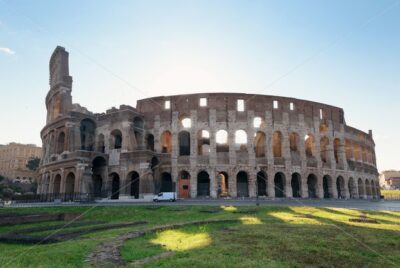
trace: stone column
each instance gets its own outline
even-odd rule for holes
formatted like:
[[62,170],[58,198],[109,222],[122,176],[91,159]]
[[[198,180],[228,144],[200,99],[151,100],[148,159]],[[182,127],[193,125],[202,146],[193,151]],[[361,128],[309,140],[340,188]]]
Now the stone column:
[[324,198],[323,183],[323,177],[322,179],[321,175],[315,174],[317,178],[316,193],[317,198],[323,199]]
[[209,160],[210,166],[216,166],[217,162],[216,143],[216,131],[218,131],[216,128],[216,110],[214,109],[210,109],[209,111],[210,137],[210,149]]
[[291,198],[293,193],[291,185],[291,174],[288,172],[283,173],[285,174],[285,197],[290,198]]
[[268,197],[273,198],[275,198],[275,194],[274,179],[275,172],[272,170],[268,169],[267,173],[268,178],[267,183],[268,184],[267,189],[268,193]]

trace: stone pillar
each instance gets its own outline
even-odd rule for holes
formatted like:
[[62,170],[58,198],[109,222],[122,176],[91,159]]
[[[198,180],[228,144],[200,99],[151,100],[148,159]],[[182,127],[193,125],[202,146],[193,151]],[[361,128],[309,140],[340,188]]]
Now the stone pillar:
[[303,198],[307,198],[309,197],[308,188],[307,179],[308,173],[302,173],[301,176],[301,183],[300,181],[301,187],[301,197]]
[[235,132],[237,129],[235,128],[236,112],[234,111],[228,111],[228,124],[227,128],[228,134],[229,154],[229,161],[230,165],[236,165],[237,161],[236,160],[236,151],[235,136]]
[[316,193],[317,198],[323,199],[324,198],[323,183],[323,179],[320,175],[316,174],[315,174],[317,178]]
[[208,169],[207,172],[209,173],[210,185],[210,196],[213,198],[217,198],[217,191],[218,185],[216,177],[216,173],[214,169]]
[[161,149],[160,138],[161,135],[160,130],[160,117],[159,115],[155,115],[154,122],[153,134],[154,136],[154,146],[155,152],[161,153]]
[[285,197],[290,198],[291,198],[293,193],[291,185],[291,174],[288,172],[283,173],[285,174]]
[[274,171],[269,169],[267,172],[268,176],[267,185],[268,183],[267,189],[268,193],[268,197],[273,198],[275,198],[275,194],[274,179],[275,172]]
[[256,197],[257,194],[256,187],[257,173],[255,169],[250,167],[251,169],[248,173],[248,181],[249,193],[249,197]]
[[218,131],[216,128],[216,110],[214,109],[210,109],[209,112],[210,135],[210,149],[209,160],[210,166],[216,166],[217,162],[216,143],[216,131]]

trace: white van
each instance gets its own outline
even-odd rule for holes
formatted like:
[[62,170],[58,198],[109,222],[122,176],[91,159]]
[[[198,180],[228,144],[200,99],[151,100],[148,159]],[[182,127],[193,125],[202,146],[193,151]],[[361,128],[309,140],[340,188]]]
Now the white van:
[[154,196],[153,200],[154,202],[163,201],[169,201],[173,202],[176,201],[176,192],[160,192],[158,195]]

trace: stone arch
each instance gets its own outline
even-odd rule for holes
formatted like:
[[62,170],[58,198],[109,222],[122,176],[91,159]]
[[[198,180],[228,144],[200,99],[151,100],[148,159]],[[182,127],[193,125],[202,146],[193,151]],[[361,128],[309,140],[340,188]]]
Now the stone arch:
[[259,171],[257,174],[257,192],[258,196],[267,196],[267,184],[268,186],[267,180],[267,176],[264,171]]
[[205,130],[203,129],[198,131],[197,136],[198,151],[198,155],[209,155],[210,151],[210,134],[208,130]]
[[279,131],[275,131],[273,134],[272,140],[273,144],[273,156],[276,157],[282,157],[282,141],[283,137],[281,132]]
[[115,172],[114,172],[112,173],[111,173],[109,177],[110,177],[111,183],[111,199],[119,199],[120,189],[120,179],[119,175]]
[[167,130],[162,133],[160,138],[161,148],[161,152],[164,153],[171,153],[172,151],[172,136],[171,132]]
[[173,187],[173,183],[171,174],[167,172],[163,172],[161,175],[161,185],[160,192],[174,192]]
[[274,177],[274,183],[275,197],[285,197],[285,175],[281,172],[277,172]]
[[136,199],[140,198],[139,197],[140,191],[140,178],[139,173],[135,171],[131,171],[128,175],[128,176],[127,180],[130,185],[129,186],[130,192],[130,196]]
[[146,140],[146,149],[152,151],[156,150],[155,149],[154,144],[154,135],[153,135],[149,133],[148,135],[147,133]]
[[255,137],[255,146],[254,151],[255,149],[255,156],[258,157],[265,157],[266,140],[266,136],[264,132],[260,131],[257,131]]
[[348,187],[350,198],[356,198],[357,196],[357,189],[355,181],[353,177],[350,177],[348,181]]
[[216,152],[229,152],[228,134],[229,133],[225,130],[221,129],[216,132]]
[[200,171],[197,176],[197,196],[209,196],[210,194],[210,181],[209,174],[205,171]]
[[86,118],[81,121],[80,126],[81,149],[81,150],[92,151],[94,150],[95,133],[96,125],[94,121],[90,119]]
[[240,129],[235,131],[235,144],[239,151],[247,152],[247,134],[245,130]]
[[338,176],[336,182],[336,186],[338,198],[343,198],[347,197],[345,195],[345,181],[343,177],[342,176]]
[[363,199],[365,195],[364,184],[362,179],[360,177],[358,180],[358,188],[359,198],[362,199]]
[[186,156],[190,155],[190,133],[187,131],[182,131],[178,133],[179,151],[179,155],[182,156]]
[[239,171],[237,174],[236,178],[237,190],[237,197],[248,197],[249,195],[249,189],[248,176],[246,172],[244,171]]
[[295,172],[294,174],[293,172],[291,179],[292,197],[296,198],[300,198],[301,196],[301,175],[299,173]]
[[325,136],[321,138],[320,143],[320,153],[321,161],[324,163],[330,162],[328,160],[328,153],[329,139]]
[[61,188],[61,175],[59,174],[57,174],[54,179],[53,188],[53,193],[57,195],[58,194],[60,194]]
[[65,187],[65,193],[70,195],[74,194],[75,182],[75,174],[72,172],[71,172],[66,176]]
[[306,157],[311,158],[311,157],[315,157],[315,140],[313,135],[311,134],[307,134],[305,138],[305,147]]
[[297,154],[298,154],[299,150],[300,139],[298,134],[295,132],[291,132],[289,138],[290,147],[290,151],[292,155]]
[[63,132],[59,133],[57,140],[57,154],[62,154],[60,153],[64,152],[65,148],[65,134],[66,133]]
[[316,175],[312,174],[309,174],[308,178],[307,176],[307,181],[308,197],[311,198],[317,198],[317,184],[318,180]]
[[185,170],[183,170],[179,172],[179,177],[178,182],[179,188],[178,189],[179,198],[189,198],[190,190],[190,173]]
[[100,152],[104,153],[105,151],[105,139],[103,134],[99,134],[97,137],[97,151]]
[[118,129],[114,129],[111,133],[111,141],[112,149],[120,149],[122,148],[122,144],[123,140],[121,131]]
[[323,197],[326,198],[332,198],[334,196],[333,193],[333,181],[331,177],[332,176],[326,175],[324,176],[323,177]]

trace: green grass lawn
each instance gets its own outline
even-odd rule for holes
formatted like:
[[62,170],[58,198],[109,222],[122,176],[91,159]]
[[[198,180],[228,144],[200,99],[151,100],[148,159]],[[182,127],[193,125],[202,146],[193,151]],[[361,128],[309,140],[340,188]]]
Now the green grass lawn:
[[[170,256],[149,262],[145,267],[303,267],[394,267],[400,264],[400,213],[392,212],[378,212],[364,211],[368,218],[377,220],[380,224],[349,222],[350,218],[358,217],[362,212],[356,210],[303,207],[258,207],[237,207],[167,206],[156,207],[134,206],[121,206],[119,207],[97,207],[93,209],[86,207],[33,208],[1,209],[0,213],[47,212],[52,213],[69,211],[85,213],[82,219],[103,221],[107,223],[118,223],[145,220],[148,224],[122,228],[88,234],[78,239],[52,244],[36,245],[28,245],[0,243],[0,268],[6,264],[10,267],[86,267],[85,257],[99,244],[113,239],[120,234],[163,224],[210,219],[239,219],[238,223],[217,223],[195,226],[186,226],[178,229],[161,231],[126,241],[120,251],[128,266],[134,266],[135,262],[146,257],[156,256],[168,252]],[[61,223],[49,223],[21,224],[13,226],[0,226],[0,233],[30,227]]]

